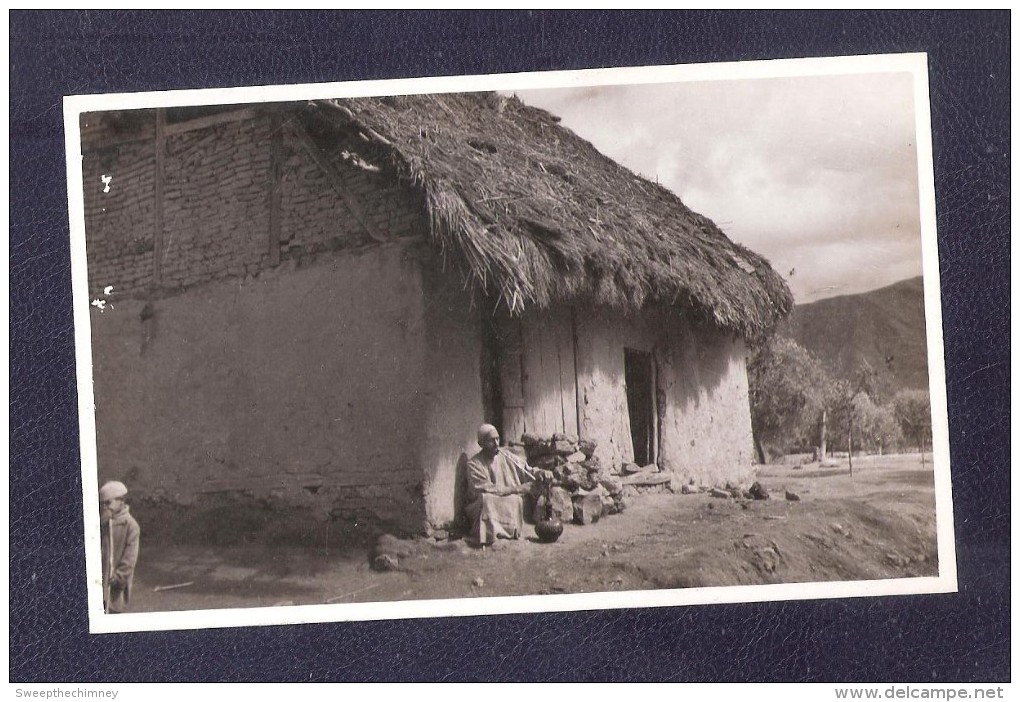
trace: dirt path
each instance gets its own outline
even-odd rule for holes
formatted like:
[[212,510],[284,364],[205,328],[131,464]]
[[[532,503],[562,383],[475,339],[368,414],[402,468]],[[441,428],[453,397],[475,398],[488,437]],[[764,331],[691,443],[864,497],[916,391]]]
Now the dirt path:
[[[568,526],[558,543],[547,545],[529,539],[482,549],[470,547],[462,541],[438,542],[422,539],[413,543],[398,572],[377,573],[370,569],[367,551],[356,549],[341,555],[321,549],[276,547],[148,547],[138,568],[132,611],[147,611],[426,599],[904,577],[937,574],[933,478],[930,463],[923,469],[917,456],[855,459],[855,475],[849,478],[846,466],[764,467],[758,479],[772,494],[771,500],[745,502],[702,495],[646,494],[630,498],[628,510],[588,526]],[[190,586],[156,592],[155,586],[186,583]],[[798,493],[800,501],[785,500],[785,489]]]

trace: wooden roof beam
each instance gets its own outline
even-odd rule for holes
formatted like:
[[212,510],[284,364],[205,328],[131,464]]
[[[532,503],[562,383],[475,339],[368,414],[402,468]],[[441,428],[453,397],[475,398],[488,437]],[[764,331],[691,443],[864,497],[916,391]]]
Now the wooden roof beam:
[[350,195],[350,186],[344,173],[331,162],[319,147],[305,127],[298,119],[291,123],[301,145],[323,173],[327,176],[333,188],[341,198],[355,219],[362,227],[371,239],[381,243],[390,241],[390,237],[378,231],[366,214],[358,201]]

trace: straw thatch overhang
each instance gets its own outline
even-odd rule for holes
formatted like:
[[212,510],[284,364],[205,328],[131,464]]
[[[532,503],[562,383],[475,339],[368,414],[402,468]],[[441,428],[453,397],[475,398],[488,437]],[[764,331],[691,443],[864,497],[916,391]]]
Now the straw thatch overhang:
[[510,97],[489,93],[345,99],[313,102],[301,117],[320,138],[332,128],[359,137],[362,147],[357,157],[379,165],[411,183],[420,192],[429,218],[431,243],[458,263],[465,277],[517,313],[530,305],[544,307],[559,301],[583,301],[634,310],[653,303],[687,307],[699,317],[750,339],[763,335],[792,310],[793,298],[786,284],[764,258],[732,241],[710,220],[687,208],[674,193],[627,170],[561,125],[555,116]]

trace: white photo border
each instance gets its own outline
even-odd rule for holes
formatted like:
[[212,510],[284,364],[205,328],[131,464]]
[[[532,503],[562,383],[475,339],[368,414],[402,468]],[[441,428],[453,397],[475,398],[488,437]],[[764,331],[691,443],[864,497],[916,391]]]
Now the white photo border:
[[[93,633],[200,629],[246,626],[632,608],[958,592],[939,267],[927,55],[922,53],[855,56],[577,70],[190,90],[65,96],[63,103],[67,165],[73,307],[80,437],[89,631]],[[910,73],[913,79],[925,309],[935,488],[938,576],[931,577],[589,593],[156,612],[105,614],[102,599],[99,511],[95,496],[99,484],[86,253],[80,115],[95,111],[290,101],[367,96],[602,86],[871,74]]]

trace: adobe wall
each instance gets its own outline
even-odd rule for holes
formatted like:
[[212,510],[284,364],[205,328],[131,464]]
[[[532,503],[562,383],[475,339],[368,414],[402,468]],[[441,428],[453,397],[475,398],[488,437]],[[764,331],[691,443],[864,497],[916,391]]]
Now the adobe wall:
[[598,439],[597,455],[602,463],[615,464],[632,461],[634,454],[630,430],[624,374],[624,348],[629,348],[652,353],[656,372],[656,387],[659,421],[658,462],[661,469],[676,473],[677,481],[716,484],[746,481],[752,474],[752,442],[743,341],[707,326],[696,325],[671,313],[653,309],[641,316],[625,315],[602,307],[577,316],[577,358],[580,423],[580,436]]
[[420,464],[424,473],[424,493],[427,521],[433,527],[446,527],[457,515],[457,500],[463,487],[458,485],[458,462],[474,455],[479,449],[476,439],[477,428],[484,420],[481,379],[482,346],[480,309],[474,305],[459,284],[458,276],[444,275],[436,262],[423,266],[426,292],[426,342],[424,402],[424,434],[420,449]]
[[577,314],[577,384],[580,434],[581,438],[595,438],[598,442],[595,456],[605,465],[615,465],[633,461],[634,456],[624,379],[624,348],[630,348],[650,352],[655,348],[659,330],[642,317],[622,314],[606,308],[597,307]]
[[665,407],[660,409],[660,463],[662,468],[674,472],[683,483],[693,482],[708,485],[721,485],[727,482],[746,483],[753,479],[753,447],[746,367],[746,349],[742,338],[708,327],[680,320],[664,326],[668,341],[661,346],[656,355],[659,391],[667,400]]
[[425,372],[425,321],[417,262],[405,260],[403,246],[393,245],[333,254],[305,269],[287,265],[248,281],[216,282],[153,304],[148,319],[142,320],[143,301],[125,299],[92,314],[99,478],[127,481],[133,493],[178,504],[194,503],[205,494],[238,493],[276,505],[311,509],[318,518],[387,519],[416,530],[423,520],[422,478],[417,458]]

